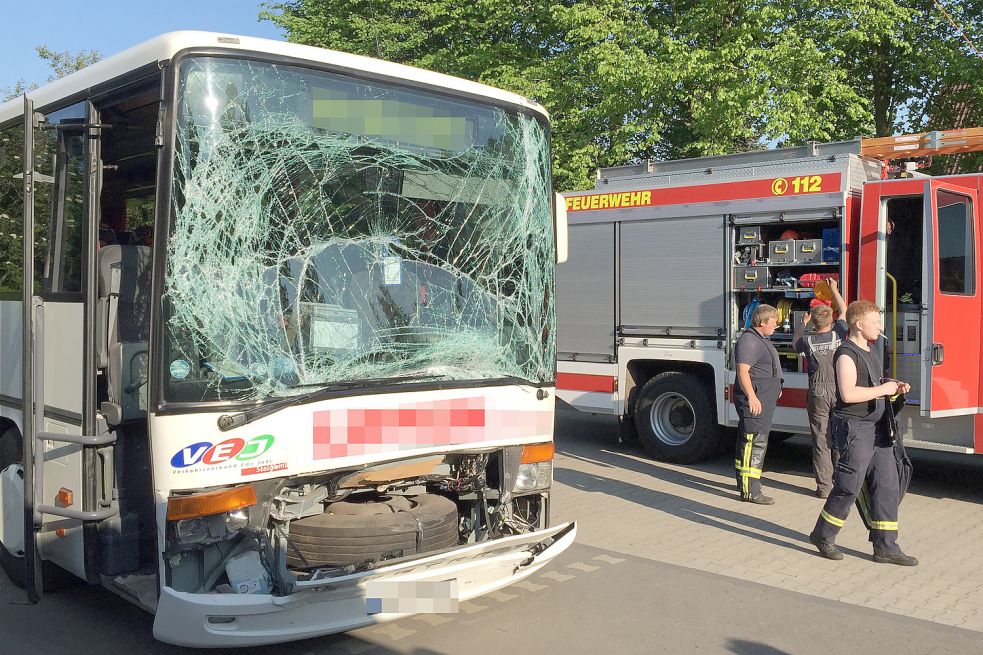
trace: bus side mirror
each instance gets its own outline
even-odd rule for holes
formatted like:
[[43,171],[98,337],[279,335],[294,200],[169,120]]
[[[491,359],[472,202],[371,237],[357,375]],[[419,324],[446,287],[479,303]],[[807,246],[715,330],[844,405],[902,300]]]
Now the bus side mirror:
[[554,229],[556,252],[556,262],[557,264],[566,262],[568,257],[568,234],[567,211],[565,198],[561,194],[556,193],[554,199],[555,212],[554,213]]

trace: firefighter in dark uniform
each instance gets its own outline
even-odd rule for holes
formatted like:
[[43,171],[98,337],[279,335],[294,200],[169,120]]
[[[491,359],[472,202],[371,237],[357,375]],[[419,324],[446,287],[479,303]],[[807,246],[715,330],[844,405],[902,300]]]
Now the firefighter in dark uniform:
[[760,479],[767,446],[768,437],[775,409],[782,387],[780,359],[777,352],[769,338],[777,328],[778,312],[773,306],[762,304],[757,307],[752,316],[752,327],[741,335],[736,343],[735,358],[737,369],[737,382],[734,388],[733,399],[739,418],[739,435],[737,440],[735,461],[738,489],[742,501],[765,505],[774,504],[774,499],[762,494]]
[[879,308],[868,300],[852,302],[845,313],[851,333],[835,353],[837,399],[833,414],[833,437],[839,456],[834,476],[834,485],[809,539],[827,559],[839,560],[844,557],[835,544],[835,539],[855,502],[869,531],[869,539],[873,543],[874,561],[905,566],[917,566],[918,560],[905,554],[898,545],[898,508],[906,484],[902,465],[903,447],[897,448],[892,430],[895,426],[890,397],[908,392],[910,386],[897,380],[882,380],[882,362],[877,349],[869,344],[879,337],[881,329]]

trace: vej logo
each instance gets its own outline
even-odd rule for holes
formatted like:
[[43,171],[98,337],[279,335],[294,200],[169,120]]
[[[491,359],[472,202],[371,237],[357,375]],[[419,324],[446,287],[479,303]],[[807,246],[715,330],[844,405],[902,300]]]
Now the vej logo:
[[232,438],[215,444],[205,441],[192,444],[183,448],[174,454],[171,460],[171,465],[176,468],[185,468],[200,463],[207,465],[217,465],[233,459],[237,461],[249,461],[260,457],[268,451],[273,446],[275,439],[272,435],[260,435],[247,441],[240,438]]

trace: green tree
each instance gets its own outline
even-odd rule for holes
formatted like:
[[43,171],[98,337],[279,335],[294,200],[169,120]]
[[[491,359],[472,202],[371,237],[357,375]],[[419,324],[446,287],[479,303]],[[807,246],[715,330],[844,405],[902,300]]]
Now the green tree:
[[763,147],[768,141],[781,145],[889,134],[902,130],[952,126],[954,109],[981,105],[980,62],[967,42],[980,34],[983,0],[969,0],[950,10],[956,29],[932,0],[567,0],[502,2],[493,0],[287,0],[270,3],[261,15],[284,29],[291,41],[384,58],[480,81],[534,98],[550,110],[553,120],[556,185],[565,189],[590,187],[595,167],[622,164],[646,158],[673,158],[718,154]]
[[[56,51],[44,45],[35,46],[37,56],[47,63],[51,71],[47,81],[53,81],[79,70],[100,60],[102,56],[95,50],[81,50],[77,52],[65,51]],[[38,83],[30,83],[20,78],[13,85],[0,89],[0,96],[5,101],[23,94],[28,91],[38,88]]]
[[77,71],[99,61],[101,57],[100,52],[93,50],[80,50],[76,52],[68,51],[56,51],[44,45],[40,45],[36,47],[37,56],[46,62],[51,70],[51,74],[47,81],[53,81]]
[[[22,184],[24,135],[19,125],[14,125],[0,132],[0,294],[18,294],[22,284],[22,200],[23,188]],[[47,81],[52,81],[69,74],[99,60],[100,56],[96,51],[58,52],[44,46],[38,46],[35,50],[41,59],[47,62],[52,72]],[[39,172],[50,176],[51,157],[54,152],[54,139],[58,136],[52,131],[39,131],[36,135],[36,167]],[[42,213],[36,216],[35,243],[36,252],[42,261],[49,217]],[[13,86],[0,90],[0,96],[5,101],[39,87],[19,79]],[[35,188],[39,198],[38,206],[45,206],[49,201],[45,195],[50,193],[50,185],[40,184]]]

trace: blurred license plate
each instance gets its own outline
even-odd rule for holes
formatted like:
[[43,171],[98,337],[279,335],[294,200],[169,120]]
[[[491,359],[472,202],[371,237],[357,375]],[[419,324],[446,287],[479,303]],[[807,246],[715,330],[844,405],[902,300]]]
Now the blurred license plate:
[[375,580],[366,582],[366,610],[367,614],[388,613],[456,613],[458,609],[458,585],[456,579],[441,581],[419,581]]

